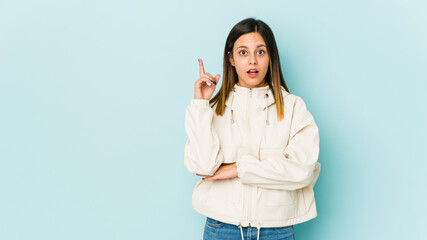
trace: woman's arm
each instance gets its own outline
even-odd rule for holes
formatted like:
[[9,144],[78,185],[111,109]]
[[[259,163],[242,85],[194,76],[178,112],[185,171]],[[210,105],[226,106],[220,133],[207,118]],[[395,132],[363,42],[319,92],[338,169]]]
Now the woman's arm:
[[[200,78],[195,82],[194,89],[194,99],[191,100],[190,105],[186,108],[185,127],[188,137],[187,141],[185,145],[184,162],[185,166],[190,172],[202,175],[212,176],[224,161],[223,156],[220,151],[220,144],[219,139],[212,124],[214,115],[215,113],[209,104],[209,100],[213,94],[219,81],[220,75],[218,74],[214,77],[210,74],[205,72],[202,59],[198,59],[199,65],[199,70]],[[205,83],[210,82],[210,86]]]
[[184,162],[185,165],[188,170],[193,173],[203,175],[212,176],[224,161],[223,155],[220,150],[220,142],[212,123],[215,112],[213,110],[209,105],[209,100],[203,99],[192,99],[190,105],[186,108],[185,124],[185,128],[188,138],[185,145]]
[[300,97],[297,97],[294,106],[294,111],[290,133],[290,139],[288,145],[283,151],[282,156],[273,156],[260,161],[255,157],[251,155],[245,155],[236,160],[237,171],[242,183],[254,185],[265,188],[287,190],[295,190],[310,185],[314,186],[320,171],[320,163],[317,162],[319,153],[319,130],[310,112],[308,111],[304,102]]

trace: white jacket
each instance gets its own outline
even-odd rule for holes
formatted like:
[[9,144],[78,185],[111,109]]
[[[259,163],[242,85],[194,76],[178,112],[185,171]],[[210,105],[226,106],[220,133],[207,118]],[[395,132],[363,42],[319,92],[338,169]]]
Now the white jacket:
[[284,118],[281,122],[277,120],[275,101],[269,86],[254,88],[245,88],[235,84],[234,88],[226,102],[226,108],[223,116],[217,116],[209,100],[199,99],[192,99],[190,105],[186,108],[185,127],[188,139],[185,145],[184,164],[190,173],[212,176],[222,163],[236,163],[237,167],[238,177],[230,179],[205,181],[200,180],[195,186],[192,197],[192,207],[201,214],[226,223],[243,226],[272,227],[281,227],[293,225],[310,220],[317,216],[313,187],[320,173],[320,163],[317,162],[319,153],[319,133],[317,125],[302,99],[298,96],[289,93],[282,87],[284,106]]

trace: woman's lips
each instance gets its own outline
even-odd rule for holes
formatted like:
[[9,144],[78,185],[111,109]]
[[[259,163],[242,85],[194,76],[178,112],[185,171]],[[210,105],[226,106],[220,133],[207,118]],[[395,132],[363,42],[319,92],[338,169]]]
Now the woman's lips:
[[251,77],[256,77],[258,73],[259,72],[248,72],[248,75]]
[[256,69],[252,69],[248,71],[247,72],[249,76],[249,77],[253,78],[257,76],[258,72]]

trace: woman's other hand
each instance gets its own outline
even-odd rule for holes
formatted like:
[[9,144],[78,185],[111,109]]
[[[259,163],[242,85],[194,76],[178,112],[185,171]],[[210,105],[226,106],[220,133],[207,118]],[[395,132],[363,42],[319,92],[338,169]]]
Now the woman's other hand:
[[[218,73],[214,78],[211,74],[205,72],[202,60],[200,58],[199,60],[199,69],[200,77],[196,82],[194,88],[194,98],[197,99],[202,99],[209,100],[212,96],[218,83],[220,76]],[[208,81],[211,85],[210,86],[206,84]]]
[[[233,164],[222,164],[218,169],[213,176],[205,176],[207,177],[202,181],[217,180],[222,179],[226,179],[238,177],[236,163],[231,163]],[[201,175],[197,174],[196,175],[200,176],[204,176],[206,175]]]

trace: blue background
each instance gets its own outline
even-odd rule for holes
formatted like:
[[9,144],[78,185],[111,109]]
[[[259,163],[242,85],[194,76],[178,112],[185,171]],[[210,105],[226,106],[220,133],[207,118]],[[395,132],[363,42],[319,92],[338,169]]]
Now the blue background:
[[322,168],[315,190],[318,215],[315,219],[295,226],[297,239],[425,239],[426,191],[426,110],[427,22],[425,1],[247,1],[139,1],[133,0],[109,1],[93,0],[47,1],[0,0],[0,240],[53,239],[201,239],[206,218],[191,208],[191,194],[199,177],[189,173],[183,165],[184,145],[187,137],[184,128],[185,109],[193,96],[194,83],[199,73],[197,58],[202,58],[207,72],[222,75],[222,55],[227,35],[235,24],[246,17],[259,18],[268,24],[275,34],[285,79],[292,94],[302,96],[320,129],[320,161]]

